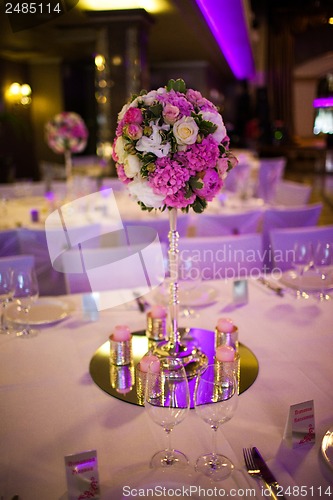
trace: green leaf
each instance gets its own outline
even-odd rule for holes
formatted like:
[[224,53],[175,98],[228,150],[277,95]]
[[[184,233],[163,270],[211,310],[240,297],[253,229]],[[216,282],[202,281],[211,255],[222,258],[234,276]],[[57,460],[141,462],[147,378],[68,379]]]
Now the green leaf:
[[214,133],[217,129],[217,125],[216,125],[209,121],[205,120],[201,120],[198,124],[200,132],[205,136],[207,136],[210,134]]
[[159,103],[149,107],[149,110],[154,117],[160,117],[163,109],[162,104]]
[[195,213],[202,213],[205,209],[207,206],[207,202],[203,199],[197,196],[193,204],[192,203],[192,207]]
[[179,79],[175,80],[174,79],[170,79],[167,85],[167,91],[174,90],[181,93],[185,93],[186,91],[186,85],[184,80],[183,79]]
[[192,189],[193,190],[197,189],[201,189],[202,188],[204,184],[201,178],[199,177],[194,176],[190,178],[189,182]]

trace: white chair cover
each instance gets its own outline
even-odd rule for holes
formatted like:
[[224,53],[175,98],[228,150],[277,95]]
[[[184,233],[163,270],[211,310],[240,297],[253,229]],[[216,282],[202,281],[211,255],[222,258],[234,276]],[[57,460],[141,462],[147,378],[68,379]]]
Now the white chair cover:
[[281,228],[292,228],[313,226],[317,225],[322,208],[322,203],[288,208],[283,208],[279,207],[267,209],[264,213],[263,218],[263,240],[264,258],[265,270],[268,271],[272,270],[272,250],[270,246],[270,230]]
[[[170,228],[169,218],[163,218],[165,217],[148,218],[144,219],[123,219],[123,223],[125,227],[131,226],[135,226],[148,227],[154,229],[158,233],[160,241],[167,243],[168,241],[168,235]],[[177,230],[181,238],[187,236],[188,223],[188,214],[178,214],[177,219]]]
[[240,162],[237,166],[237,168],[232,169],[228,174],[226,178],[223,183],[223,187],[227,190],[236,193],[245,193],[249,184],[251,171],[251,165],[248,163],[242,163]]
[[283,175],[286,163],[286,158],[282,157],[276,158],[263,158],[259,159],[258,185],[257,188],[257,197],[262,198],[266,203],[270,203],[275,199],[276,193],[277,185]]
[[188,263],[191,262],[191,275],[193,272],[193,277],[204,280],[253,276],[259,275],[262,269],[263,260],[262,251],[262,238],[260,234],[248,234],[236,236],[234,235],[217,237],[197,237],[180,239],[179,243],[180,271],[180,279],[186,275],[186,268],[188,268]]
[[219,236],[235,234],[245,234],[257,232],[262,218],[262,210],[251,210],[246,212],[233,214],[201,214],[195,218],[195,235],[199,237],[210,236]]
[[280,180],[277,185],[276,194],[273,202],[274,205],[293,206],[297,206],[306,205],[309,201],[312,189],[312,186],[292,181]]
[[274,268],[278,268],[282,271],[292,268],[294,246],[296,242],[304,243],[312,242],[314,249],[319,242],[324,243],[333,243],[333,225],[329,225],[325,226],[316,226],[297,228],[275,229],[270,232],[270,238],[273,255]]

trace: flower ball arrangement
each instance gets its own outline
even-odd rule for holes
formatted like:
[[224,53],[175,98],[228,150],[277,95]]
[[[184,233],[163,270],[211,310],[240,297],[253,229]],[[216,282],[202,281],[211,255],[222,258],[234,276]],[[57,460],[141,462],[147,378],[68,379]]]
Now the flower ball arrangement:
[[113,158],[116,163],[118,177],[126,184],[132,197],[137,201],[143,210],[178,208],[186,212],[191,208],[198,213],[203,212],[207,205],[221,189],[226,175],[238,162],[229,149],[229,140],[223,119],[216,106],[194,89],[187,89],[184,80],[169,80],[168,86],[147,92],[143,91],[138,95],[133,95],[129,103],[125,104],[118,116],[118,121],[113,148]]
[[54,117],[54,118],[45,124],[45,132],[47,144],[54,152],[59,154],[72,153],[78,153],[84,150],[86,146],[88,137],[88,131],[84,122],[79,114],[72,112],[61,112]]

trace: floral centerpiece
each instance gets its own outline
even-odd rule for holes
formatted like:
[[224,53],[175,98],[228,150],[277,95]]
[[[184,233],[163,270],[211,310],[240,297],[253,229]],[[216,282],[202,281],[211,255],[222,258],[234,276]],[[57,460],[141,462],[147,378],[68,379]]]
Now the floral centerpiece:
[[237,160],[229,149],[229,140],[223,119],[216,106],[197,91],[186,88],[185,82],[180,79],[168,81],[168,86],[147,92],[143,91],[138,95],[133,95],[129,103],[125,104],[119,114],[115,140],[113,146],[113,158],[116,163],[118,177],[126,184],[133,199],[137,201],[143,210],[168,209],[170,221],[169,241],[170,309],[170,330],[169,341],[157,348],[156,353],[161,356],[179,356],[184,365],[199,366],[203,363],[205,358],[198,347],[186,339],[181,346],[178,324],[178,252],[177,209],[188,212],[191,207],[196,213],[202,213],[208,204],[221,189],[228,172],[237,164]]
[[65,155],[66,175],[67,179],[71,177],[72,173],[71,154],[83,151],[86,146],[88,137],[88,131],[84,122],[81,116],[73,112],[61,112],[48,122],[45,124],[45,135],[48,146],[56,153]]
[[237,164],[237,160],[229,149],[229,140],[223,119],[216,106],[197,91],[187,88],[183,80],[170,80],[167,86],[149,92],[143,91],[138,95],[133,95],[129,103],[125,104],[119,114],[113,150],[113,158],[116,163],[118,177],[126,184],[132,197],[137,200],[142,209],[154,209],[177,208],[187,212],[191,207],[196,213],[201,213],[220,190],[228,171]]

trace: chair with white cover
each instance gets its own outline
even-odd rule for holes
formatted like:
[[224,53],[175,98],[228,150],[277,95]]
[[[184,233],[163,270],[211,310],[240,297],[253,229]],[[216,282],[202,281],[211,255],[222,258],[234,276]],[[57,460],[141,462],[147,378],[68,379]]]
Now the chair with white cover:
[[293,206],[297,206],[306,205],[309,201],[311,195],[312,187],[311,185],[304,184],[288,180],[280,180],[277,185],[275,197],[273,201],[273,205]]
[[117,245],[101,248],[84,248],[84,244],[80,249],[67,251],[62,256],[63,271],[65,276],[68,293],[93,293],[96,309],[102,310],[132,301],[138,296],[145,295],[162,283],[165,276],[165,265],[166,249],[164,245],[159,243],[156,237],[152,241],[139,244]]
[[[28,253],[34,256],[36,272],[41,296],[46,295],[57,295],[66,294],[66,286],[64,274],[58,271],[55,264],[56,258],[71,247],[75,247],[81,241],[88,240],[93,247],[99,245],[99,235],[100,227],[97,223],[85,226],[81,226],[70,228],[66,232],[61,228],[55,228],[46,233],[44,229],[28,229],[24,228],[19,231],[18,235],[21,254]],[[89,241],[89,235],[93,236]]]
[[200,214],[195,220],[195,235],[199,237],[212,236],[233,235],[254,233],[258,231],[262,217],[262,210],[250,210],[242,213],[218,214]]
[[319,243],[329,243],[333,244],[333,225],[327,225],[325,226],[313,226],[298,228],[292,228],[274,229],[270,232],[270,236],[273,258],[274,268],[284,271],[292,268],[294,253],[294,247],[296,242],[303,243],[312,243],[314,250]]
[[273,229],[286,228],[291,228],[315,226],[317,225],[323,207],[322,203],[316,203],[316,204],[294,207],[282,208],[284,207],[273,207],[265,211],[263,215],[263,228],[262,226],[265,271],[272,270],[272,258],[270,244],[270,233]]
[[223,186],[225,190],[235,193],[242,193],[246,192],[246,188],[249,184],[250,177],[251,171],[251,167],[250,163],[244,162],[240,162],[237,166],[237,168],[233,168],[228,174],[226,178],[223,182]]
[[20,247],[18,237],[18,230],[12,229],[14,230],[6,230],[0,231],[0,257],[3,257],[20,254]]
[[[123,223],[125,227],[132,226],[142,227],[146,227],[154,229],[158,233],[160,241],[167,243],[168,241],[168,234],[170,230],[170,224],[169,219],[161,214],[157,214],[155,218],[149,216],[144,219],[132,219],[124,218]],[[177,230],[180,237],[184,237],[187,235],[188,223],[189,218],[187,214],[179,214],[177,218]]]
[[193,272],[193,278],[204,280],[257,276],[259,275],[262,269],[263,260],[262,251],[262,238],[260,234],[233,235],[216,237],[196,237],[180,239],[179,244],[179,251],[180,269],[179,276],[181,280],[186,274],[186,268],[191,261],[191,275]]
[[277,157],[275,158],[260,158],[259,161],[258,182],[256,196],[263,199],[267,203],[271,203],[274,199],[276,195],[277,184],[283,176],[286,163],[286,157]]

